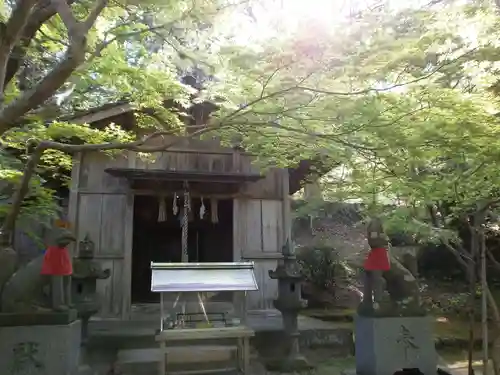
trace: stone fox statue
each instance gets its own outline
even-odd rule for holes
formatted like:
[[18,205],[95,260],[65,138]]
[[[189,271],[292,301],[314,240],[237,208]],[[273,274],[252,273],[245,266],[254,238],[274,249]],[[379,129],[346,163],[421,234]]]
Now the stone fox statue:
[[381,300],[383,292],[383,284],[382,277],[383,273],[391,269],[388,251],[388,246],[389,242],[383,228],[382,220],[379,218],[374,218],[368,223],[367,230],[367,238],[370,249],[363,266],[365,272],[364,289],[364,296],[359,311],[361,313],[373,313],[374,308],[377,309]]
[[51,246],[48,246],[44,256],[40,274],[50,278],[51,308],[56,311],[65,311],[72,307],[71,300],[71,277],[73,273],[72,261],[67,246],[76,239],[70,231],[64,228],[60,228],[56,233]]
[[[388,250],[389,246],[389,240],[387,236],[384,232],[382,220],[379,218],[373,218],[369,223],[367,229],[367,239],[370,247],[370,251],[364,263],[363,267],[365,272],[364,293],[363,300],[358,309],[358,314],[363,315],[371,315],[390,316],[394,315],[403,316],[417,316],[424,315],[425,312],[421,305],[420,296],[417,279],[408,268],[408,262],[402,261],[394,254],[389,254]],[[388,304],[382,308],[384,289],[388,292],[390,300]]]
[[[12,313],[31,313],[35,311],[59,310],[63,311],[69,308],[71,304],[70,294],[71,290],[71,280],[72,268],[71,259],[66,247],[70,243],[75,240],[72,234],[65,228],[56,228],[53,233],[53,237],[45,254],[34,259],[16,271],[7,282],[2,290],[1,299],[1,312]],[[50,299],[47,299],[43,289],[48,285],[50,290]]]

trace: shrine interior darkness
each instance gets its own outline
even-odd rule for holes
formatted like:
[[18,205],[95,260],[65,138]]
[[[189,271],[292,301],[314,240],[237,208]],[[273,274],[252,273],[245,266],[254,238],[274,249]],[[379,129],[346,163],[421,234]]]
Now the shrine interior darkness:
[[[182,195],[177,200],[177,214],[174,215],[173,195],[165,197],[165,203],[161,210],[165,213],[166,221],[159,221],[160,199],[154,196],[136,196],[134,203],[134,218],[132,264],[132,303],[154,303],[159,301],[159,294],[150,292],[151,275],[150,262],[181,262],[182,250],[182,240],[181,215],[183,204]],[[192,211],[188,227],[188,254],[190,262],[233,262],[233,200],[217,200],[217,214],[218,222],[213,223],[210,203],[210,199],[204,198],[205,214],[200,220],[200,211],[202,203],[201,198],[191,198]]]

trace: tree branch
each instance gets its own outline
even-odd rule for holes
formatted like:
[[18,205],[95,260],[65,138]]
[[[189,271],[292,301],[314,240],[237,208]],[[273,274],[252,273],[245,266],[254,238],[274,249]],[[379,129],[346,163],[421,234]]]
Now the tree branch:
[[108,40],[102,42],[96,46],[94,51],[91,56],[86,61],[89,62],[96,57],[100,56],[103,50],[114,42],[128,37],[137,36],[149,32],[156,30],[165,28],[172,25],[172,23],[164,24],[139,30],[118,34],[112,38]]
[[14,47],[18,42],[27,23],[32,10],[37,0],[18,0],[12,13],[2,33],[2,37],[0,43],[0,103],[3,102],[4,82],[5,82],[7,66],[10,55]]
[[98,0],[96,4],[85,21],[83,23],[83,29],[82,31],[86,34],[93,26],[99,16],[103,10],[104,10],[108,3],[108,0]]
[[446,60],[430,72],[420,77],[401,83],[397,83],[387,87],[377,89],[372,87],[365,89],[347,92],[332,91],[324,89],[304,86],[297,86],[296,89],[301,90],[327,95],[343,96],[362,95],[377,92],[386,92],[398,88],[413,84],[425,80],[429,78],[440,71],[447,66],[457,62],[468,55],[478,50],[480,47],[476,47],[469,50],[455,58],[451,60]]
[[73,45],[69,47],[65,57],[55,68],[44,77],[31,89],[23,93],[22,95],[0,110],[0,135],[13,126],[17,120],[29,111],[42,104],[54,94],[67,80],[78,66],[84,61],[85,53],[83,46]]
[[57,64],[55,68],[44,77],[31,89],[25,92],[8,105],[0,110],[0,135],[10,128],[18,119],[34,108],[42,104],[54,94],[67,80],[79,65],[83,63],[85,59],[86,41],[86,35],[88,31],[93,25],[99,14],[106,6],[108,0],[99,0],[95,7],[87,18],[83,23],[76,20],[71,11],[71,9],[66,0],[51,0],[54,7],[57,12],[61,17],[67,29],[71,44],[68,48],[65,56],[62,61]]
[[[34,38],[43,25],[56,14],[56,11],[50,0],[43,0],[38,2],[38,3],[33,10],[30,15],[26,25],[23,30],[18,43],[14,46],[7,65],[6,73],[4,83],[4,87],[11,81],[18,71],[24,58],[26,55],[27,49]],[[69,6],[77,0],[69,0],[68,2]]]
[[65,0],[51,0],[52,3],[56,11],[61,18],[67,30],[69,38],[72,44],[75,42],[81,43],[81,38],[86,36],[82,34],[85,33],[84,29],[81,24],[74,16],[71,10],[71,8]]
[[[11,245],[13,230],[23,202],[29,190],[29,183],[37,167],[44,152],[48,149],[53,149],[68,153],[73,153],[93,151],[118,150],[127,150],[145,153],[164,151],[185,140],[187,137],[181,137],[173,141],[166,145],[152,146],[147,146],[146,143],[151,140],[157,138],[167,135],[172,135],[176,131],[161,131],[153,133],[137,141],[127,143],[113,142],[98,144],[74,145],[70,145],[52,141],[41,141],[36,147],[26,163],[21,181],[13,196],[13,201],[8,213],[0,230],[0,246],[4,247]],[[208,128],[204,126],[203,128],[190,134],[187,138],[191,138],[220,128],[216,127]]]

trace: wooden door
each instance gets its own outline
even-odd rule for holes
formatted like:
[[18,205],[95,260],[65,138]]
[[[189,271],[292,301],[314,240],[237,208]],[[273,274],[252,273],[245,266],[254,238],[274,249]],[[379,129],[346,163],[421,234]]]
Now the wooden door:
[[259,291],[249,292],[247,300],[247,308],[255,310],[273,308],[273,301],[277,296],[277,282],[269,277],[269,270],[275,270],[278,259],[282,258],[281,249],[284,241],[283,222],[283,201],[279,200],[245,199],[234,199],[234,250],[234,261],[245,260],[255,262],[255,274],[259,287]]

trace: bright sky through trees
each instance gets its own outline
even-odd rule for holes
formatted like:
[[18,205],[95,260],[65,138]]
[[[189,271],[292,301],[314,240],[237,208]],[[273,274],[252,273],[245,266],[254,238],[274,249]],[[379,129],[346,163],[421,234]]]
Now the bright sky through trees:
[[[233,40],[235,44],[247,46],[251,43],[257,43],[268,42],[272,39],[286,39],[297,33],[310,35],[326,33],[334,33],[342,23],[349,23],[349,17],[361,11],[379,6],[383,3],[377,0],[258,0],[243,12],[239,11],[231,17],[231,22],[226,20],[220,28],[226,33],[234,35]],[[416,8],[428,3],[429,0],[391,0],[383,2],[384,6],[393,9]]]

